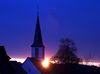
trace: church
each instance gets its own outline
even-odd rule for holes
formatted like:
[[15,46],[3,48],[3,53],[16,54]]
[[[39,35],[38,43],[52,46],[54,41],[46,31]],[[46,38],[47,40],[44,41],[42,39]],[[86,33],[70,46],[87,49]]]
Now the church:
[[41,74],[42,69],[41,71],[42,67],[41,63],[44,59],[45,55],[45,47],[43,43],[41,31],[40,25],[39,16],[37,16],[36,27],[35,32],[33,45],[32,43],[31,48],[31,57],[27,57],[27,58],[23,64],[22,65],[23,69],[28,73],[26,74]]

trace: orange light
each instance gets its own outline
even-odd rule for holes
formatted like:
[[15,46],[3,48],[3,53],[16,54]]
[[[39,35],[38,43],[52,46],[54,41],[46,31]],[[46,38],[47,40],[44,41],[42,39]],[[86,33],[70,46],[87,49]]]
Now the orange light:
[[50,59],[46,58],[45,59],[42,63],[42,65],[44,68],[48,68],[49,66],[49,60]]

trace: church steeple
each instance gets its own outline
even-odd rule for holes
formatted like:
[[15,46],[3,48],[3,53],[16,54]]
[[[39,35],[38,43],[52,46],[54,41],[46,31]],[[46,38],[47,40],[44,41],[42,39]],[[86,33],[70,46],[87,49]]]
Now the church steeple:
[[36,22],[37,20],[36,25],[35,32],[33,44],[31,45],[32,49],[32,58],[34,58],[38,60],[43,60],[44,58],[44,51],[45,53],[44,48],[42,37],[40,25],[39,16],[37,16],[37,18]]
[[40,25],[39,16],[37,16],[37,19],[35,32],[34,41],[32,45],[32,47],[44,47],[42,38]]

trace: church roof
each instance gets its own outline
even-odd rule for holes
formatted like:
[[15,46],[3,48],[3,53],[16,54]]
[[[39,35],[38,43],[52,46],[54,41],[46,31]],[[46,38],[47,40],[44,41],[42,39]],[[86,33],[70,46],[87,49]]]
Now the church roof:
[[35,30],[34,41],[32,45],[32,47],[44,47],[42,39],[41,30],[40,25],[39,16],[37,16],[36,29]]
[[40,71],[42,67],[41,63],[42,62],[34,58],[29,57],[26,59],[29,59],[33,65],[35,65]]

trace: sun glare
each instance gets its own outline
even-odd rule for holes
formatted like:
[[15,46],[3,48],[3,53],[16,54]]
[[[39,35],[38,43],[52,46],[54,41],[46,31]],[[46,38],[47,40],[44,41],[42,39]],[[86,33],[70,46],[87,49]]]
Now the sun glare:
[[42,61],[42,65],[44,68],[48,68],[49,66],[49,60],[50,59],[46,58]]

